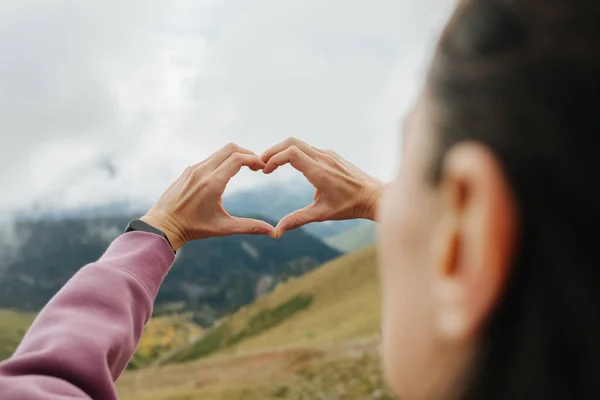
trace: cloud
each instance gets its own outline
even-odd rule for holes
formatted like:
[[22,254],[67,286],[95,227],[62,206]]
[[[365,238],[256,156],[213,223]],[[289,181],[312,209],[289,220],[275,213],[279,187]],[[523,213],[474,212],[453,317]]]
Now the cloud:
[[[300,137],[318,146],[334,149],[369,172],[388,179],[398,156],[396,142],[398,121],[414,97],[424,73],[428,53],[449,7],[447,1],[345,0],[286,2],[275,0],[197,0],[153,1],[143,0],[88,2],[56,0],[0,0],[0,143],[0,212],[5,214],[36,205],[51,208],[71,208],[121,201],[145,204],[154,200],[187,165],[197,162],[232,140],[259,152],[290,135]],[[231,183],[234,189],[264,182],[258,175],[246,173]],[[283,180],[292,173],[286,170],[278,175]]]

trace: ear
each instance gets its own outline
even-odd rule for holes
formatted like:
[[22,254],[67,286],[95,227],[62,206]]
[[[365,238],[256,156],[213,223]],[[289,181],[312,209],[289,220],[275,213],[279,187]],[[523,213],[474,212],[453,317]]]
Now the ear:
[[437,228],[434,252],[435,262],[433,293],[436,328],[445,340],[458,341],[468,340],[478,335],[503,294],[502,290],[510,275],[517,232],[517,209],[511,189],[502,168],[494,154],[481,144],[463,143],[455,146],[448,151],[443,161],[441,190],[444,204],[442,218]]

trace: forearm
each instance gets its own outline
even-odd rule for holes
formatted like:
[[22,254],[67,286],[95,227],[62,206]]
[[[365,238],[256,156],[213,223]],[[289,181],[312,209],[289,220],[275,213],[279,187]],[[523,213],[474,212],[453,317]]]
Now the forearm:
[[60,291],[39,314],[12,358],[0,365],[0,398],[21,399],[89,398],[116,399],[114,382],[123,371],[137,347],[144,326],[152,312],[152,305],[159,287],[174,260],[174,255],[166,241],[159,236],[141,232],[134,232],[123,235],[115,240],[100,260],[81,269]]

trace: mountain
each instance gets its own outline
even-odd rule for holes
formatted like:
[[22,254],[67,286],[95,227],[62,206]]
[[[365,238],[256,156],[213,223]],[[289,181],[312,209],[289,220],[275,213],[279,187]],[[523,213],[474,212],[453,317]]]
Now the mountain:
[[[294,180],[284,183],[275,183],[235,192],[225,195],[223,200],[225,208],[232,214],[237,216],[256,215],[261,215],[273,221],[277,221],[286,215],[309,204],[313,201],[315,189],[309,182],[302,180]],[[113,218],[127,214],[144,213],[152,204],[140,205],[135,205],[124,202],[118,202],[67,210],[45,210],[42,204],[37,205],[35,209],[20,212],[16,215],[17,219],[26,221],[47,220],[59,221],[65,219],[106,218]],[[330,237],[362,225],[365,221],[359,220],[317,223],[310,224],[304,227],[307,232],[322,238]]]
[[[276,240],[265,236],[235,236],[223,238],[215,238],[189,243],[179,251],[173,268],[166,278],[157,298],[157,312],[164,308],[179,304],[179,311],[194,311],[196,322],[206,325],[222,315],[250,302],[279,282],[293,276],[299,276],[338,256],[340,252],[329,247],[319,239],[301,230],[295,230]],[[0,308],[11,308],[31,311],[40,309],[78,269],[100,257],[112,239],[119,235],[134,215],[106,218],[84,218],[61,220],[21,221],[15,227],[16,235],[24,241],[22,251],[13,259],[4,262],[2,279],[0,279]]]
[[375,223],[369,222],[331,237],[326,238],[325,241],[328,245],[342,252],[347,253],[363,249],[374,244],[376,240],[377,228],[377,224]]
[[[277,221],[293,211],[300,209],[312,203],[315,189],[309,182],[302,180],[294,180],[284,183],[276,183],[233,193],[224,197],[223,201],[226,209],[233,215],[263,215]],[[309,233],[322,238],[327,238],[362,225],[366,221],[360,220],[352,220],[348,221],[336,221],[308,224],[303,228]]]

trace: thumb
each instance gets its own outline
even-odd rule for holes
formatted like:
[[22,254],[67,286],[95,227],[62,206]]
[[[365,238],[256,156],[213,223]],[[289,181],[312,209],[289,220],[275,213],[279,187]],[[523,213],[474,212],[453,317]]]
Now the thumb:
[[281,219],[276,228],[276,237],[281,237],[285,232],[299,228],[309,223],[316,222],[320,222],[324,220],[323,215],[323,211],[313,203],[305,208],[295,211]]
[[260,220],[245,218],[231,217],[229,225],[227,230],[229,234],[240,234],[263,235],[275,236],[275,228],[268,223]]

